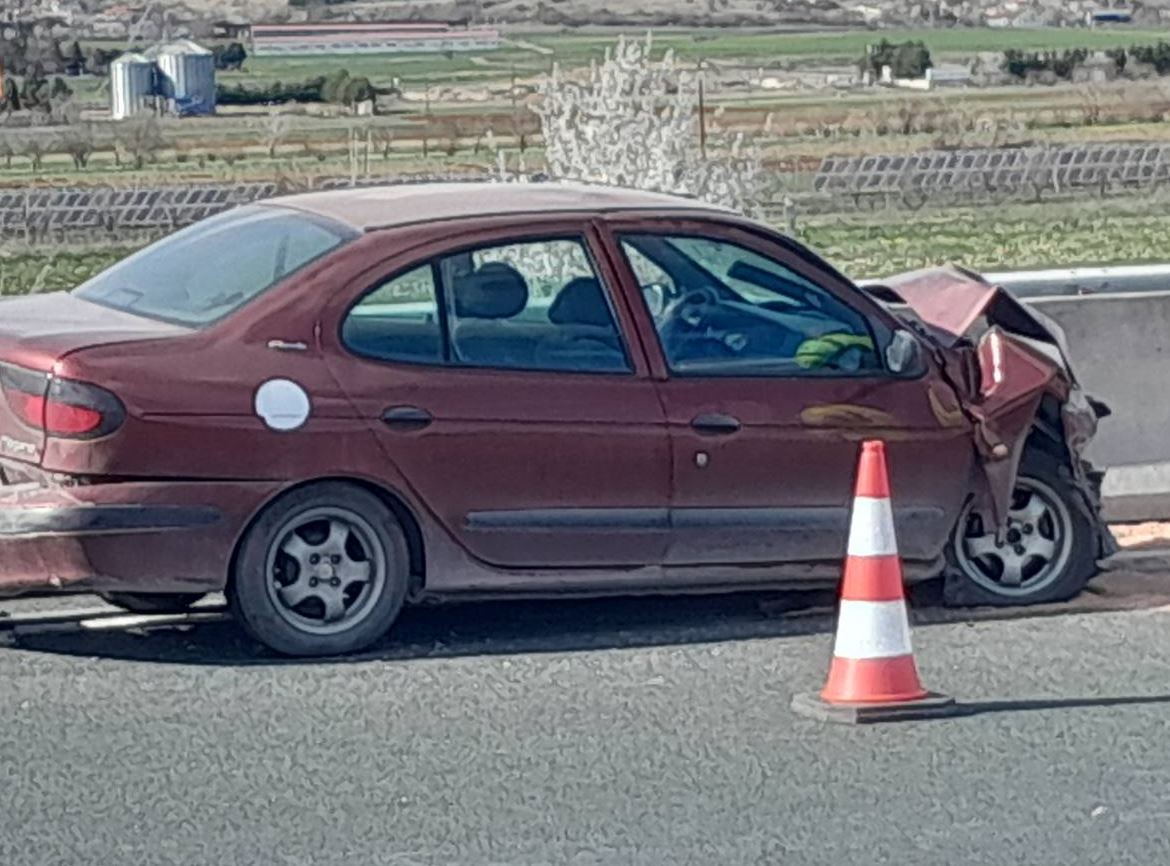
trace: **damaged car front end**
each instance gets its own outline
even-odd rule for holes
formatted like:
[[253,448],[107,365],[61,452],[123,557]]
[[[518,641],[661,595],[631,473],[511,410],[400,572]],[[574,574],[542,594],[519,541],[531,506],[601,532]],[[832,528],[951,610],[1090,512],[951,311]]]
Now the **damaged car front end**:
[[[974,443],[981,471],[974,494],[973,512],[989,516],[998,547],[1011,550],[1014,540],[1013,499],[1018,495],[1022,463],[1045,459],[1058,467],[1075,494],[1076,524],[1091,533],[1091,538],[1077,538],[1082,551],[1095,561],[1115,553],[1117,544],[1101,516],[1100,488],[1103,474],[1093,468],[1084,455],[1101,419],[1111,414],[1107,406],[1084,392],[1072,368],[1064,334],[1055,322],[973,271],[952,265],[906,272],[865,287],[929,343],[939,365],[960,398],[963,410],[974,427]],[[997,603],[999,596],[971,590],[976,582],[947,580],[947,597],[953,603]]]

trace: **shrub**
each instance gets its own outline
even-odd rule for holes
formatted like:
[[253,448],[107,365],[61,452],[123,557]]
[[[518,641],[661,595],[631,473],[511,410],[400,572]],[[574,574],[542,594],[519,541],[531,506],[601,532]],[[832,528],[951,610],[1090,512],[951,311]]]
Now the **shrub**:
[[1154,45],[1136,46],[1129,48],[1129,55],[1135,61],[1148,64],[1154,68],[1159,76],[1170,73],[1170,43],[1160,41]]
[[227,45],[217,45],[212,48],[216,70],[240,70],[248,56],[244,46],[239,42],[232,42]]
[[879,43],[867,46],[867,52],[861,63],[862,72],[869,71],[875,78],[880,76],[883,67],[889,66],[894,78],[919,78],[925,75],[927,69],[931,68],[933,64],[929,50],[923,42],[910,40],[895,44],[883,38]]
[[1062,51],[1029,52],[1012,49],[1005,51],[1002,67],[1005,71],[1017,78],[1026,78],[1029,73],[1050,72],[1058,78],[1067,80],[1071,79],[1076,68],[1083,64],[1089,58],[1089,51],[1081,47]]
[[307,103],[323,102],[350,105],[375,98],[377,90],[365,76],[351,77],[345,69],[339,69],[326,76],[319,76],[302,82],[287,85],[277,81],[266,87],[248,87],[242,84],[217,86],[217,103],[227,105],[261,105],[286,102]]

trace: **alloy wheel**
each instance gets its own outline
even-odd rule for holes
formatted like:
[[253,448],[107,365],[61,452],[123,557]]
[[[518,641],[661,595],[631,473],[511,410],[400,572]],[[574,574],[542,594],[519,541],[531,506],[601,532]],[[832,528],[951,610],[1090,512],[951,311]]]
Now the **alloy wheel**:
[[309,509],[287,519],[274,535],[266,557],[265,576],[267,590],[278,614],[300,631],[318,635],[334,634],[352,628],[369,616],[386,581],[387,565],[373,528],[365,518],[347,508],[329,506]]
[[958,564],[969,579],[990,592],[1007,597],[1023,597],[1042,591],[1059,579],[1067,564],[1072,550],[1072,522],[1066,505],[1051,487],[1035,478],[1020,478],[1014,491],[1003,538],[997,539],[993,520],[987,514],[977,511],[969,504],[959,518],[960,536],[955,546]]

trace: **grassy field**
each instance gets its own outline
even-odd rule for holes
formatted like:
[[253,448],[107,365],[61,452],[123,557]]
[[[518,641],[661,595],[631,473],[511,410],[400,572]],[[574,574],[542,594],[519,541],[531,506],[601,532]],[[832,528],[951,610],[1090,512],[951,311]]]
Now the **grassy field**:
[[0,295],[22,294],[31,291],[47,291],[74,287],[98,272],[134,251],[134,247],[111,246],[90,250],[41,250],[7,253],[0,252]]
[[[861,58],[867,45],[884,38],[893,41],[922,40],[938,59],[987,51],[1020,50],[1107,49],[1170,39],[1170,32],[1144,29],[1032,28],[954,28],[940,29],[781,33],[716,30],[673,30],[654,33],[654,43],[660,50],[673,50],[678,58],[690,61],[709,59],[727,62],[741,61],[744,67],[765,67],[802,60],[824,63],[852,62]],[[506,44],[498,50],[474,53],[292,57],[249,57],[242,72],[220,74],[224,83],[262,84],[299,81],[340,68],[370,78],[375,84],[387,86],[396,80],[408,87],[506,82],[514,72],[521,77],[547,72],[554,62],[566,67],[581,66],[601,57],[623,32],[615,29],[604,33],[527,34],[505,30]],[[643,39],[647,30],[631,29],[623,34],[630,38]],[[82,87],[91,92],[100,85],[93,80]]]
[[1161,262],[1167,259],[1167,241],[1170,237],[1170,216],[1164,204],[1147,212],[1114,212],[1098,206],[1060,206],[1042,204],[1001,209],[985,208],[899,216],[896,220],[880,216],[852,219],[812,220],[800,228],[800,238],[854,277],[877,276],[951,261],[981,270]]
[[[37,172],[23,151],[0,152],[0,185],[143,184],[265,179],[306,180],[315,176],[350,174],[349,127],[372,124],[370,174],[433,175],[490,171],[496,158],[483,144],[482,132],[490,128],[501,146],[515,154],[518,113],[526,120],[527,167],[540,165],[534,117],[498,90],[513,78],[543,74],[554,61],[572,67],[601,56],[618,33],[598,34],[517,34],[501,51],[478,54],[248,59],[246,71],[221,75],[223,83],[261,84],[302,80],[340,67],[384,85],[396,82],[410,94],[389,114],[373,118],[287,116],[285,130],[271,157],[263,107],[249,116],[225,112],[221,117],[162,121],[164,142],[142,170],[115,163],[113,141],[121,127],[99,123],[100,144],[87,169],[78,172],[64,153],[50,152]],[[1005,87],[919,93],[881,89],[845,92],[711,89],[708,130],[714,135],[741,133],[756,146],[787,192],[799,195],[824,155],[899,152],[924,148],[1049,142],[1160,140],[1170,139],[1170,79],[1091,86]],[[854,275],[874,275],[951,260],[986,269],[1064,264],[1097,264],[1164,260],[1170,232],[1170,199],[1139,197],[1054,206],[1050,204],[939,211],[891,211],[798,219],[799,235]],[[876,39],[923,39],[938,58],[986,50],[1104,48],[1170,39],[1170,33],[1140,29],[974,29],[786,34],[718,31],[670,31],[654,35],[655,45],[689,60],[708,58],[747,68],[851,61]],[[0,292],[70,287],[133,249],[132,241],[97,248],[23,248],[13,243],[0,244]],[[473,101],[455,88],[490,84],[496,91],[488,101]],[[423,110],[423,87],[432,94],[429,113]]]
[[[1026,50],[1056,50],[1074,48],[1104,49],[1155,42],[1170,37],[1166,31],[1135,29],[1037,28],[945,28],[947,29],[859,31],[812,33],[742,33],[713,31],[671,32],[655,35],[654,42],[660,48],[674,50],[677,57],[691,59],[707,58],[714,59],[741,58],[759,63],[773,59],[808,58],[824,61],[856,60],[862,57],[867,45],[884,38],[894,42],[917,40],[924,42],[935,56],[967,55],[983,51]],[[566,63],[582,63],[603,55],[605,48],[613,42],[614,36],[532,36],[529,41],[552,50],[557,60]]]
[[[823,92],[743,91],[715,92],[709,101],[708,128],[718,149],[719,136],[741,134],[759,149],[770,169],[810,172],[829,154],[899,153],[928,148],[1092,141],[1165,141],[1170,135],[1170,79],[1092,85],[1024,86],[921,92],[875,89],[830,96]],[[364,144],[368,129],[372,150],[371,171],[432,172],[491,169],[495,157],[484,145],[490,130],[496,145],[515,152],[520,131],[526,135],[530,163],[541,159],[538,120],[522,103],[434,102],[428,115],[419,99],[399,102],[393,112],[373,118],[284,115],[274,159],[269,154],[267,109],[229,110],[214,118],[165,119],[159,124],[163,139],[143,171],[130,168],[125,154],[116,162],[113,146],[122,126],[97,123],[94,152],[84,170],[75,169],[68,155],[51,145],[55,130],[46,130],[47,152],[38,171],[20,145],[4,156],[4,131],[0,128],[0,185],[55,184],[131,184],[159,179],[178,182],[211,179],[270,179],[279,174],[335,175],[349,173],[348,140],[352,126]]]
[[[157,175],[180,181],[210,178],[258,178],[289,171],[313,175],[347,173],[349,126],[373,124],[379,152],[391,137],[395,166],[407,171],[425,170],[435,161],[474,166],[493,162],[476,144],[488,130],[506,147],[523,131],[528,145],[539,144],[534,116],[506,94],[512,78],[530,83],[557,62],[573,68],[600,56],[618,37],[618,31],[599,33],[510,33],[506,46],[495,52],[442,55],[361,55],[300,58],[251,57],[242,72],[220,74],[221,83],[254,86],[301,81],[342,67],[386,87],[395,83],[408,94],[373,121],[288,115],[275,160],[269,157],[264,107],[225,110],[216,118],[163,121],[164,142],[143,172],[116,162],[112,144],[120,126],[98,123],[97,149],[86,169],[77,171],[60,148],[44,157],[42,169],[33,171],[33,158],[18,148],[0,162],[0,186],[34,183],[131,184]],[[1170,126],[1170,81],[1117,82],[1096,86],[1003,87],[913,92],[880,88],[831,93],[821,90],[776,90],[743,83],[723,89],[713,74],[708,93],[711,132],[744,133],[776,171],[809,171],[829,153],[900,152],[922,148],[1132,137],[1165,138]],[[1128,45],[1170,37],[1168,32],[1134,29],[1040,28],[1032,29],[957,28],[934,30],[775,33],[717,30],[659,32],[653,38],[659,50],[672,49],[689,62],[705,57],[745,68],[851,62],[875,39],[923,39],[939,57],[1008,48],[1047,49]],[[106,103],[102,79],[82,79],[70,83],[97,107]],[[645,31],[629,31],[631,38],[645,38]],[[0,128],[0,155],[5,146]]]
[[[1166,261],[1167,240],[1170,236],[1170,202],[1164,198],[1054,207],[1048,204],[906,213],[879,213],[855,217],[823,217],[799,222],[798,237],[855,278],[881,276],[904,270],[954,261],[981,270]],[[70,288],[134,250],[134,246],[114,245],[97,249],[32,248],[0,254],[0,294],[20,293],[35,287],[41,290]]]

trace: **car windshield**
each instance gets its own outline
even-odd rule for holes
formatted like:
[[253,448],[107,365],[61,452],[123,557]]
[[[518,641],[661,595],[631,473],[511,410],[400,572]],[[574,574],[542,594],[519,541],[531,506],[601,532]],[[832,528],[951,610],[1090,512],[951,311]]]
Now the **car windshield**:
[[192,225],[153,244],[93,277],[73,292],[80,298],[142,316],[194,327],[207,325],[234,311],[287,276],[357,235],[342,225],[321,217],[277,207],[252,206],[235,209]]

